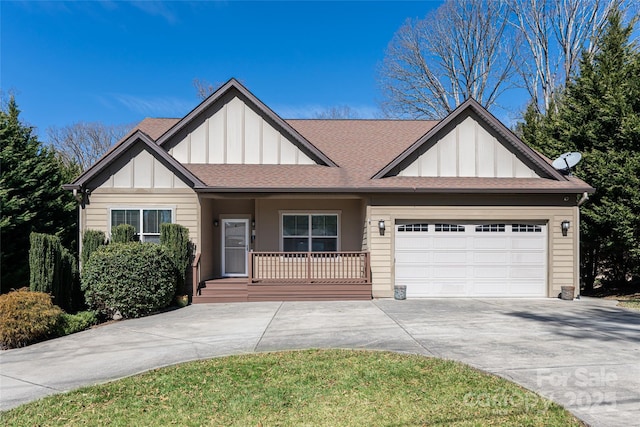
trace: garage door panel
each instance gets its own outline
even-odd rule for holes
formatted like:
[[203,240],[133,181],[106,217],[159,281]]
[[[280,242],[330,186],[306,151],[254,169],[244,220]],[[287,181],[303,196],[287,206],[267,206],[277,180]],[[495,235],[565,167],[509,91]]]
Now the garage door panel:
[[440,265],[432,269],[432,276],[434,279],[445,278],[453,278],[466,279],[468,275],[466,267],[463,266],[462,268],[458,265]]
[[467,251],[448,251],[446,252],[437,252],[433,253],[432,259],[434,263],[438,264],[452,264],[467,265]]
[[509,254],[505,252],[489,251],[481,252],[477,251],[471,253],[471,258],[475,264],[505,264],[509,262]]
[[546,257],[544,251],[538,252],[511,252],[509,262],[513,265],[521,265],[534,264],[543,267]]
[[[441,226],[438,230],[432,225],[417,232],[396,232],[395,249],[395,272],[396,284],[407,285],[407,297],[540,297],[546,295],[547,259],[547,225],[512,225],[508,222],[489,227],[490,220],[479,225],[449,221],[454,226]],[[455,226],[459,231],[451,231]]]
[[509,278],[509,267],[502,265],[495,265],[491,266],[475,266],[473,269],[473,275],[472,277],[480,279],[486,279],[488,278],[505,280]]
[[434,239],[433,244],[433,249],[466,249],[467,245],[467,238],[464,236],[444,236],[440,235],[437,239]]
[[488,234],[478,236],[474,236],[472,248],[475,249],[501,249],[503,250],[509,248],[509,240],[505,237],[495,237]]

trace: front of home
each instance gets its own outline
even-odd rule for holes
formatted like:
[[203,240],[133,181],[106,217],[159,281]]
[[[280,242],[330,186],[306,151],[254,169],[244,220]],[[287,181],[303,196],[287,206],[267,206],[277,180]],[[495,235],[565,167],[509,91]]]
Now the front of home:
[[523,143],[475,101],[467,101],[441,121],[363,120],[283,120],[233,78],[182,119],[147,119],[74,182],[66,186],[81,197],[80,230],[97,229],[109,234],[110,227],[123,223],[133,224],[142,241],[157,241],[162,221],[185,225],[196,248],[191,292],[195,302],[270,300],[366,299],[392,297],[396,285],[405,285],[408,297],[556,297],[564,286],[578,286],[579,204],[594,188],[553,168],[548,161]]

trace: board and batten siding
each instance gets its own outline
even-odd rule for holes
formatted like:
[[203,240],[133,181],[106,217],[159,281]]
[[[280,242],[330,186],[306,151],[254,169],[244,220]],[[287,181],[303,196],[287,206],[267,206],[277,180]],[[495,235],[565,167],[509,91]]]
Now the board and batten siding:
[[[368,223],[369,249],[371,254],[372,292],[374,298],[384,298],[393,297],[395,244],[395,220],[424,220],[429,221],[440,220],[445,222],[466,221],[503,221],[507,222],[528,221],[546,222],[548,226],[547,297],[557,297],[561,290],[561,286],[574,286],[578,289],[579,274],[578,267],[578,208],[574,206],[543,207],[533,206],[475,206],[471,209],[463,206],[368,206],[367,211]],[[567,236],[563,236],[560,223],[564,220],[569,220],[571,225]],[[378,220],[385,220],[386,228],[384,237],[379,234]]]
[[196,245],[196,253],[200,249],[199,234],[199,202],[197,194],[192,189],[110,189],[98,188],[91,193],[89,202],[81,212],[82,233],[86,229],[102,230],[108,237],[111,232],[108,228],[110,223],[109,213],[112,208],[169,208],[173,210],[174,214],[173,222],[180,224],[188,228],[191,241]]
[[216,111],[186,131],[181,140],[171,146],[169,152],[175,159],[184,164],[314,164],[316,163],[260,115],[238,97],[233,97]]
[[398,173],[399,176],[424,177],[490,177],[533,178],[540,177],[524,163],[470,115],[442,137],[415,160]]

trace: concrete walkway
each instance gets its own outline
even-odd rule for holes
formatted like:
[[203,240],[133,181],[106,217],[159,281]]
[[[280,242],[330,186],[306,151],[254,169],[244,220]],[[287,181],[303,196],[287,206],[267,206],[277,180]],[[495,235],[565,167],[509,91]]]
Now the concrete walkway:
[[[197,305],[145,318],[119,322],[25,348],[0,352],[0,409],[5,410],[47,395],[67,391],[81,386],[104,382],[178,362],[236,354],[291,349],[324,348],[380,349],[454,359],[512,380],[561,404],[587,423],[594,426],[637,426],[640,419],[640,313],[614,307],[616,302],[585,299],[571,302],[547,299],[525,300],[435,299],[398,301],[249,303]],[[474,404],[472,399],[460,404]]]

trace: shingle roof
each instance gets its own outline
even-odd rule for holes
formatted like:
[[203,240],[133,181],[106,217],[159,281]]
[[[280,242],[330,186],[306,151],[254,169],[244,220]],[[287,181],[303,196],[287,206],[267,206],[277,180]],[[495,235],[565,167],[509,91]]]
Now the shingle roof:
[[[227,192],[308,191],[355,192],[510,192],[532,193],[537,192],[571,192],[594,191],[591,187],[575,177],[561,180],[538,178],[412,177],[395,176],[375,179],[370,178],[399,156],[409,147],[437,125],[438,121],[408,120],[310,120],[297,119],[285,121],[320,150],[337,163],[338,167],[315,165],[252,165],[230,164],[183,164],[206,185],[197,189],[201,191]],[[145,119],[137,127],[156,140],[178,122],[178,119]]]

